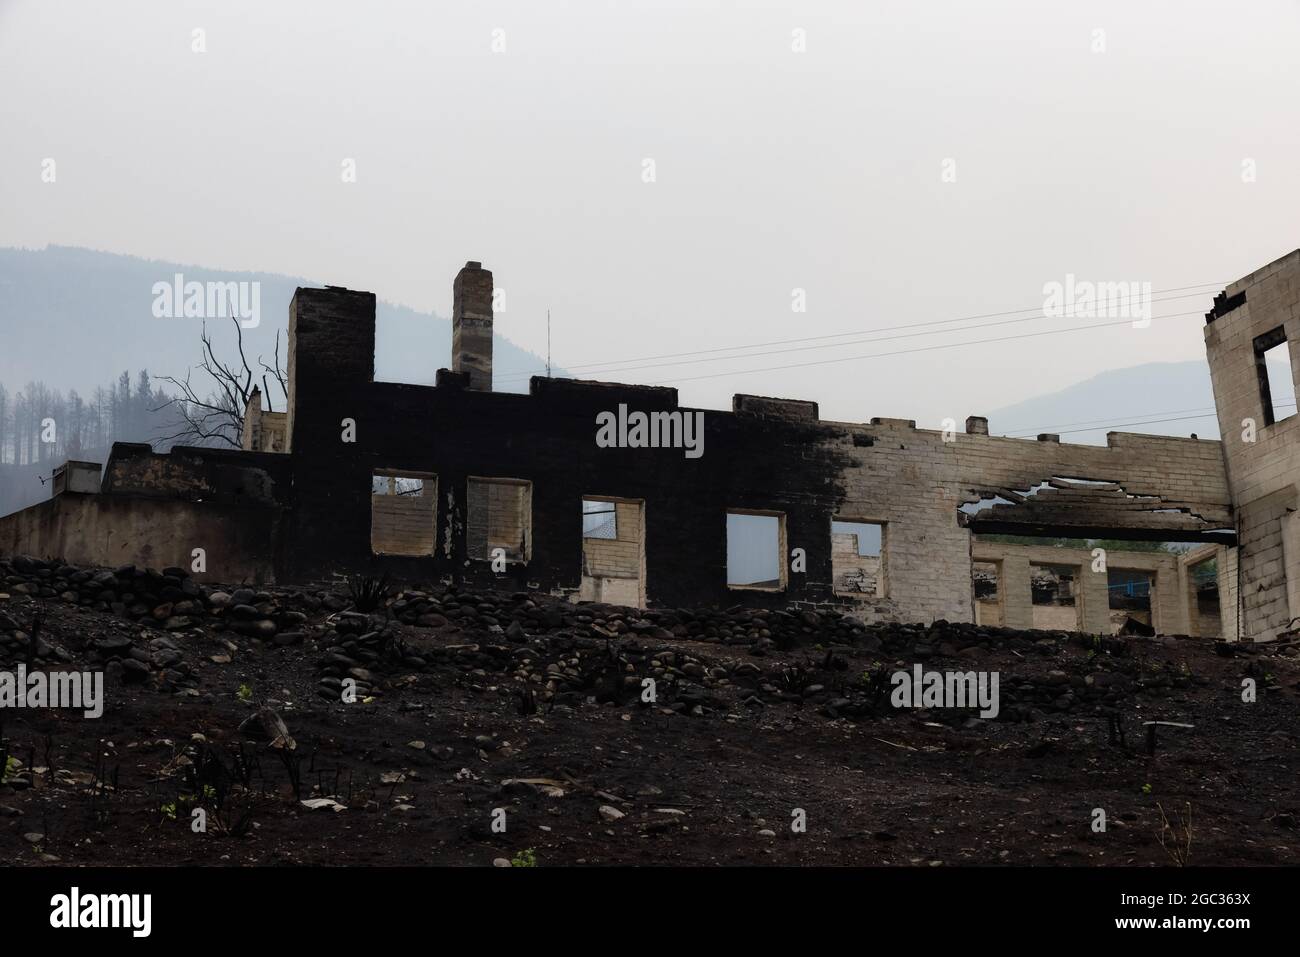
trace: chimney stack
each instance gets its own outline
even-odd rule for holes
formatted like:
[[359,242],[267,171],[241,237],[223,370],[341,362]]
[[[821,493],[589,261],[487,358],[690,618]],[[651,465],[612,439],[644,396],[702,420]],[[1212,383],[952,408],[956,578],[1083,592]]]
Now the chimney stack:
[[480,262],[470,261],[457,274],[453,287],[452,334],[452,372],[469,374],[468,389],[492,392],[493,281],[492,272],[483,269]]

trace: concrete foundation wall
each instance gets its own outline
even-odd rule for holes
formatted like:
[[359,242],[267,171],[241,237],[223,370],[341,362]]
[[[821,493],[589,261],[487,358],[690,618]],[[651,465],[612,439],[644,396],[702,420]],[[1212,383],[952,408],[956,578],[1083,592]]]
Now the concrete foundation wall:
[[201,503],[136,496],[67,493],[0,519],[0,554],[29,554],[39,558],[58,557],[74,564],[116,567],[126,564],[158,568],[174,566],[193,571],[193,549],[205,550],[206,573],[191,572],[196,579],[229,583],[274,581],[280,513],[276,508]]

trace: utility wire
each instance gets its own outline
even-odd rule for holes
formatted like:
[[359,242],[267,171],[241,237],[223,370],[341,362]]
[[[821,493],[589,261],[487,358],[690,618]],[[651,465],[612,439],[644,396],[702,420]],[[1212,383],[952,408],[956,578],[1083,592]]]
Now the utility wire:
[[[1055,317],[1043,316],[1043,306],[936,320],[930,320],[837,333],[762,342],[619,360],[610,360],[566,366],[566,371],[589,370],[588,374],[635,371],[641,367],[613,368],[631,363],[709,355],[717,353],[829,340],[892,331],[1019,315],[1025,313],[1039,313],[1027,319],[1050,318],[1078,318],[1070,315]],[[1222,288],[1225,283],[1202,283],[1192,286],[1174,287],[1153,291],[1152,295],[1203,287]],[[498,381],[505,382],[529,378],[545,370],[537,370],[530,372],[514,372],[498,376]],[[1209,290],[1149,300],[1153,303],[1209,295]],[[718,356],[714,359],[697,361],[719,361],[731,358],[745,358],[764,354],[747,354]],[[858,343],[826,341],[825,345],[805,348],[828,348]],[[1119,302],[1127,302],[1142,296],[1120,297]],[[963,330],[937,330],[942,332]],[[664,363],[670,365],[687,363]]]
[[[595,370],[599,373],[604,372],[618,373],[668,367],[674,367],[735,359],[756,358],[851,345],[867,344],[926,336],[941,335],[953,332],[965,332],[1011,324],[1037,321],[1038,319],[1055,317],[1032,316],[1020,318],[1005,319],[955,330],[936,329],[867,339],[852,340],[847,342],[796,347],[763,352],[748,353],[743,355],[690,359],[632,367],[614,370]],[[1182,314],[1185,315],[1200,315],[1200,312]]]
[[[1055,427],[1031,430],[1017,430],[1013,433],[1008,433],[1006,437],[1025,437],[1046,432],[1054,434],[1067,434],[1111,428],[1207,418],[1217,416],[1217,411],[1213,409],[1200,409],[1198,410],[1179,410],[1183,412],[1195,412],[1203,414],[1189,415],[1182,415],[1178,417],[1155,419],[1133,422],[1120,422],[1101,420],[1091,420],[1095,423],[1089,427],[1069,429]],[[1293,407],[1297,405],[1297,400],[1275,403],[1275,407]],[[1140,415],[1163,415],[1176,413],[1156,413],[1136,413]],[[1089,425],[1085,421],[1071,425]]]
[[[699,375],[688,377],[680,377],[650,383],[646,385],[663,385],[707,379],[824,365],[875,358],[880,358],[966,346],[1000,342],[1073,332],[1086,331],[1124,325],[1132,325],[1133,319],[1123,319],[1115,321],[1007,336],[947,343],[883,353],[875,353],[806,362]],[[1198,311],[1152,317],[1151,321],[1204,315]]]

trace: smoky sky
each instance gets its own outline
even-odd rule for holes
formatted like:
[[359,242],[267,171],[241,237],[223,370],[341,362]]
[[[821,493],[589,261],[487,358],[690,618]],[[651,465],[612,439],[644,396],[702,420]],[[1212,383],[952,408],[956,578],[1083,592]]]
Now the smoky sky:
[[[549,309],[553,361],[583,377],[679,385],[683,403],[727,409],[734,391],[819,400],[823,418],[906,417],[931,426],[1058,389],[1111,368],[1203,358],[1203,318],[1216,284],[1229,282],[1300,246],[1299,5],[1279,0],[1240,3],[652,2],[89,2],[2,1],[0,21],[0,246],[74,245],[209,267],[282,273],[375,292],[380,298],[448,315],[453,275],[468,260],[481,260],[505,295],[497,332],[545,355]],[[1047,284],[1066,279],[1151,284],[1154,322],[1063,333],[1073,320],[1034,316]],[[1134,413],[1160,408],[1159,397],[1133,396]],[[56,160],[57,180],[42,181],[44,160]],[[754,343],[748,358],[719,358]]]

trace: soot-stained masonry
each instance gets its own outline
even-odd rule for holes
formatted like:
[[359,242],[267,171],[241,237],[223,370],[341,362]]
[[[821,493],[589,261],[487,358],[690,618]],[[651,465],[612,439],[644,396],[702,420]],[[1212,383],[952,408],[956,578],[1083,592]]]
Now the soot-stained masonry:
[[[970,415],[961,429],[927,430],[908,420],[875,418],[863,423],[825,421],[812,401],[736,394],[729,411],[681,408],[676,389],[534,376],[527,394],[492,392],[492,273],[468,262],[454,280],[452,369],[438,370],[434,387],[374,380],[375,295],[335,287],[298,289],[290,306],[287,410],[269,414],[252,402],[244,426],[244,451],[115,445],[105,466],[70,461],[60,472],[51,500],[0,519],[0,553],[54,555],[83,564],[190,565],[194,549],[204,549],[206,577],[216,582],[300,582],[353,573],[386,574],[405,581],[451,580],[641,606],[838,605],[866,620],[973,621],[972,562],[994,565],[1004,580],[1003,623],[1026,628],[1030,560],[1009,547],[981,550],[975,532],[1209,543],[1216,549],[1224,637],[1272,638],[1300,614],[1300,526],[1293,521],[1300,437],[1293,416],[1266,420],[1254,351],[1265,332],[1269,343],[1298,341],[1300,250],[1229,287],[1207,319],[1207,345],[1224,442],[1113,432],[1105,447],[991,436],[987,420]],[[702,454],[692,456],[680,441],[632,448],[597,441],[600,421],[641,412],[676,439],[685,420],[702,418]],[[1187,583],[1173,562],[1154,613],[1159,631],[1188,632]],[[759,551],[772,573],[740,579],[729,573],[729,525],[746,521],[752,529],[730,547]],[[1102,627],[1097,607],[1079,617],[1081,631]],[[1247,443],[1238,420],[1254,414],[1259,426]],[[1081,601],[1091,594],[1083,555]],[[870,536],[871,553],[853,550]]]

